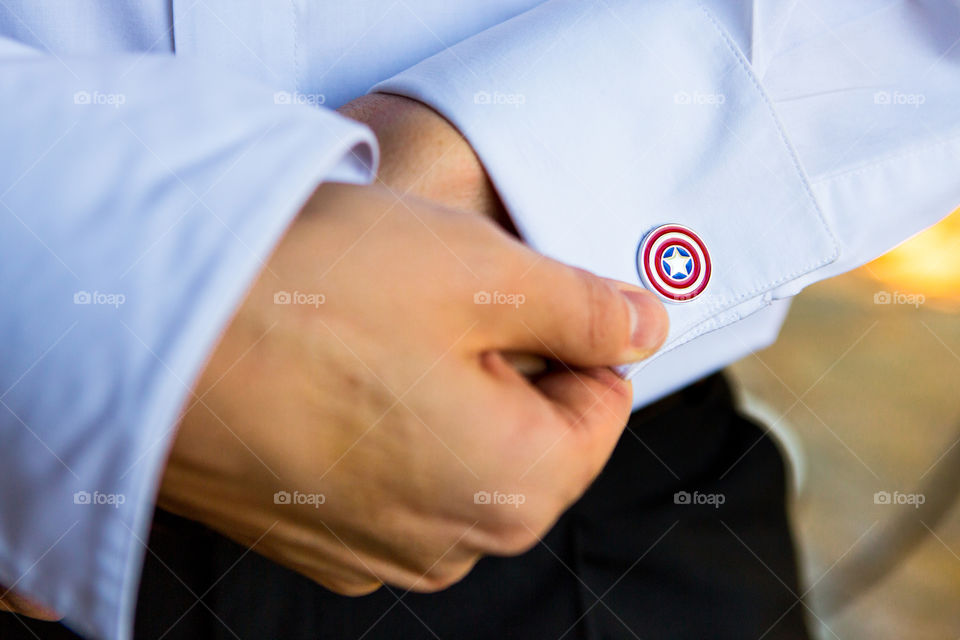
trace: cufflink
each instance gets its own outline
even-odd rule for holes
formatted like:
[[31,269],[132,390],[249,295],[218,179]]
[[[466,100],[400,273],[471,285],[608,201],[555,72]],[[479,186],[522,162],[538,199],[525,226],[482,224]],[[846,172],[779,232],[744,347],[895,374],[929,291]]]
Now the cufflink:
[[658,227],[647,233],[638,247],[637,258],[637,268],[641,279],[646,287],[665,301],[675,303],[688,302],[698,297],[706,288],[710,282],[712,268],[709,253],[701,238],[689,228],[676,224],[666,224]]

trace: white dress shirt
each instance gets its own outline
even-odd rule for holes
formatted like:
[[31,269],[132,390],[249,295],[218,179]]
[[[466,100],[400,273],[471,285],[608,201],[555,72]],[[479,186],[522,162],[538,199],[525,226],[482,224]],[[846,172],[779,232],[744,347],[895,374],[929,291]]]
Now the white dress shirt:
[[455,124],[473,144],[524,238],[541,252],[607,276],[638,283],[637,248],[652,228],[672,222],[695,230],[709,250],[713,272],[708,289],[691,301],[668,305],[672,326],[666,348],[632,370],[638,407],[775,340],[790,297],[807,285],[864,263],[947,214],[960,200],[960,7],[945,0],[764,0],[500,0],[399,0],[255,2],[188,0],[103,3],[96,0],[6,0],[0,4],[0,291],[0,468],[0,583],[55,607],[72,627],[93,637],[128,639],[156,489],[177,417],[214,343],[281,234],[319,181],[370,181],[377,150],[369,131],[329,111],[375,86],[426,101]]

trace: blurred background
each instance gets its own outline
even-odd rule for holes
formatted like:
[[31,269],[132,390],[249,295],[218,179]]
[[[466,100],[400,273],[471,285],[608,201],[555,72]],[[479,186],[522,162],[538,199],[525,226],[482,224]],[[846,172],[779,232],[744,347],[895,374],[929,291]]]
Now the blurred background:
[[796,298],[778,343],[739,362],[731,368],[745,409],[771,426],[794,463],[795,494],[792,510],[804,577],[804,607],[818,639],[960,639],[960,423],[960,209],[944,221],[858,271],[813,286]]

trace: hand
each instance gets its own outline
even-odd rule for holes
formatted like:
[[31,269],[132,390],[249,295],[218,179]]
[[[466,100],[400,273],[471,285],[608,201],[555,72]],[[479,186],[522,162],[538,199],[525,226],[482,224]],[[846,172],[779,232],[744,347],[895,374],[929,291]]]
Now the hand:
[[[440,590],[464,576],[482,554],[516,554],[532,546],[597,475],[621,433],[631,407],[631,385],[603,366],[639,359],[659,346],[666,332],[665,312],[650,294],[617,285],[537,255],[481,217],[462,214],[418,200],[399,200],[381,188],[323,185],[305,207],[239,309],[196,385],[197,399],[184,413],[160,488],[160,506],[194,519],[342,594],[364,594],[383,582],[418,591]],[[499,353],[513,351],[547,354],[584,369],[551,373],[532,383],[506,364]],[[474,500],[478,490],[516,497],[508,505]],[[477,301],[515,304],[475,304],[478,291],[501,292],[513,298]]]
[[[431,108],[421,102],[394,94],[373,93],[362,96],[339,108],[338,112],[370,127],[378,139],[380,158],[377,181],[395,193],[416,195],[456,209],[480,214],[494,221],[514,236],[519,235],[479,159],[469,143],[452,124]],[[507,353],[504,358],[518,371],[529,377],[541,374],[550,367],[549,359],[526,353]]]
[[[393,94],[374,93],[359,97],[339,109],[342,114],[368,126],[377,137],[380,148],[380,163],[377,180],[395,193],[417,195],[451,207],[480,214],[494,221],[514,236],[519,235],[478,157],[469,143],[452,124],[431,108],[416,100]],[[517,370],[527,376],[539,375],[551,366],[550,360],[527,353],[507,353],[504,358]]]

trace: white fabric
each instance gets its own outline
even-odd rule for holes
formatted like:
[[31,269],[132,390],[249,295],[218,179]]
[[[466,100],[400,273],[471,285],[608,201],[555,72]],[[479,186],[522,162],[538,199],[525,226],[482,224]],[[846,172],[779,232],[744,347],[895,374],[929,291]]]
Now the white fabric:
[[[381,83],[378,89],[411,95],[432,105],[460,128],[475,146],[520,230],[535,248],[596,272],[639,283],[634,254],[646,230],[673,221],[699,232],[713,256],[713,282],[697,301],[670,307],[672,333],[662,354],[632,370],[639,406],[775,340],[791,295],[813,282],[860,265],[943,216],[960,202],[960,7],[947,1],[725,0],[518,0],[489,1],[393,0],[259,2],[193,1],[6,0],[0,4],[0,255],[0,280],[5,302],[0,314],[0,463],[0,582],[55,607],[72,627],[97,638],[129,638],[150,513],[171,431],[193,381],[238,302],[305,197],[322,180],[367,181],[377,153],[369,132],[328,111]],[[123,505],[74,504],[77,490],[121,497]]]

